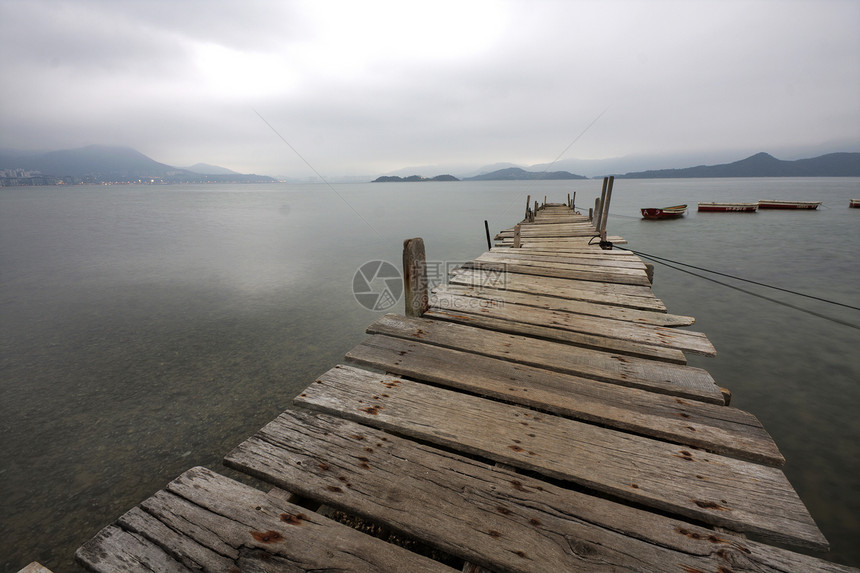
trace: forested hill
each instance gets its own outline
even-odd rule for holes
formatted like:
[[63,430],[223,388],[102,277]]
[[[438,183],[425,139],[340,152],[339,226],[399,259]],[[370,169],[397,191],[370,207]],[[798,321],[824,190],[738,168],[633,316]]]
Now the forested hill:
[[739,177],[860,177],[860,153],[839,152],[813,158],[790,161],[780,160],[766,153],[762,152],[736,162],[717,165],[704,165],[688,168],[653,170],[616,175],[615,178],[706,178]]
[[586,179],[586,177],[570,173],[566,171],[544,172],[531,172],[515,167],[511,167],[472,177],[465,178],[464,180],[558,180],[581,179]]

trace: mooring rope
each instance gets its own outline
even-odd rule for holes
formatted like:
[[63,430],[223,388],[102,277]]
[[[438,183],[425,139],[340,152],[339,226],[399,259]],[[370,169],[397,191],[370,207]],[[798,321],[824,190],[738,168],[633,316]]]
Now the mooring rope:
[[701,267],[623,247],[614,245],[611,247],[629,252],[661,264],[667,267],[753,296],[839,324],[860,330],[859,325],[838,319],[783,301],[762,295],[739,287],[680,267],[687,267],[741,281],[794,295],[808,298],[822,302],[860,311],[859,307],[788,289]]

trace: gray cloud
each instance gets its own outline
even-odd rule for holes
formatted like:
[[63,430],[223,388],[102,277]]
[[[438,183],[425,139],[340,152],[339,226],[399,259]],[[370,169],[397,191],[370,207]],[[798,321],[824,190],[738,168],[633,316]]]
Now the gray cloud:
[[160,161],[180,165],[204,161],[247,172],[302,176],[312,173],[260,118],[257,112],[322,173],[379,173],[411,165],[467,166],[502,161],[527,164],[551,161],[601,113],[600,119],[569,151],[564,158],[598,159],[637,155],[698,155],[704,158],[764,150],[791,153],[860,145],[860,3],[844,0],[665,2],[429,2],[425,4],[394,2],[144,2],[9,0],[0,4],[0,147],[51,149],[97,143],[130,145]]

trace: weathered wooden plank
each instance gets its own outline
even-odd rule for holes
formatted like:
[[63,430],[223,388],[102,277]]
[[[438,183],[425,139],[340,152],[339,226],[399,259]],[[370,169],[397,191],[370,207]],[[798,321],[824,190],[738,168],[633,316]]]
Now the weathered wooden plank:
[[584,256],[580,257],[555,254],[534,253],[530,250],[517,250],[493,249],[482,254],[475,260],[520,262],[523,264],[542,265],[546,266],[561,265],[598,266],[619,269],[645,270],[645,264],[641,260],[629,258],[620,259],[616,258],[599,258],[592,256]]
[[115,526],[108,526],[100,531],[95,537],[78,549],[75,556],[77,561],[89,570],[106,573],[141,572],[187,573],[191,570],[174,559],[156,544],[143,537]]
[[[573,259],[561,260],[548,260],[534,258],[527,253],[520,256],[507,256],[494,253],[484,253],[472,261],[476,263],[494,265],[508,265],[533,267],[537,270],[559,270],[580,271],[596,273],[605,273],[611,276],[628,277],[641,277],[646,271],[644,263],[639,264],[623,261],[619,262],[604,259],[598,260],[577,260]],[[563,257],[551,257],[555,259],[566,259]]]
[[453,271],[452,274],[465,273],[481,273],[496,276],[508,277],[513,280],[589,291],[597,293],[611,294],[640,297],[657,300],[649,285],[617,283],[605,280],[597,280],[597,273],[590,273],[595,280],[566,277],[554,277],[546,275],[535,275],[531,272],[521,272],[509,269],[507,265],[480,265],[467,262]]
[[685,447],[541,413],[403,379],[347,366],[338,366],[322,375],[295,399],[296,403],[383,429],[524,469],[555,479],[570,481],[600,492],[716,526],[758,535],[768,540],[813,548],[826,548],[828,544],[781,470],[715,454],[691,451]]
[[638,324],[595,316],[586,316],[551,310],[547,310],[507,303],[477,305],[468,297],[439,292],[434,295],[434,307],[440,309],[456,309],[456,312],[542,326],[622,340],[640,344],[674,349],[709,356],[716,356],[716,350],[708,339],[703,333],[642,324]]
[[773,440],[753,415],[734,408],[684,400],[661,394],[594,381],[523,365],[513,365],[501,360],[391,337],[377,335],[368,338],[347,353],[346,361],[392,373],[518,404],[563,416],[595,423],[747,460],[778,466],[785,462]]
[[443,284],[435,287],[432,294],[451,294],[526,306],[591,316],[598,316],[637,323],[668,327],[689,326],[695,323],[695,317],[670,314],[664,312],[646,311],[547,296],[500,289],[482,288],[451,284]]
[[[640,260],[632,253],[627,251],[617,250],[603,250],[597,244],[591,245],[569,245],[563,246],[551,243],[543,245],[532,244],[524,246],[520,252],[526,254],[533,253],[546,255],[596,258],[614,260]],[[509,244],[503,245],[496,245],[492,247],[491,252],[498,252],[513,251]]]
[[452,310],[436,307],[425,313],[426,318],[431,318],[448,321],[509,334],[526,336],[532,338],[560,342],[587,349],[614,353],[631,357],[655,360],[682,365],[688,364],[683,351],[675,349],[642,344],[625,340],[589,334],[523,322],[519,322],[472,313],[467,313],[460,309]]
[[630,274],[621,269],[604,269],[600,267],[583,267],[579,269],[556,268],[504,262],[474,261],[468,261],[459,267],[464,269],[475,268],[512,273],[569,279],[618,285],[634,285],[651,288],[644,270],[636,274]]
[[169,484],[167,488],[123,516],[116,525],[109,526],[77,552],[77,559],[91,570],[109,572],[136,571],[282,571],[287,572],[333,570],[354,571],[452,571],[442,564],[369,536],[317,514],[214,473],[204,468],[193,468]]
[[[529,237],[523,239],[522,245],[537,245],[543,247],[548,246],[554,248],[560,248],[593,246],[599,249],[597,235],[592,236],[552,237]],[[626,240],[622,237],[618,236],[608,236],[607,241],[616,244],[625,244]],[[502,245],[510,245],[513,241],[512,237],[503,236],[495,242]]]
[[415,319],[389,314],[378,319],[367,328],[368,334],[382,334],[506,360],[625,386],[635,387],[661,393],[724,405],[724,399],[713,379],[705,370],[570,346],[564,344],[485,330],[456,323],[425,319]]
[[845,567],[760,543],[560,487],[414,442],[345,420],[287,411],[229,454],[224,463],[296,493],[388,525],[471,562],[499,571],[580,571],[603,570],[626,571],[754,571],[760,572],[813,571],[850,571]]
[[616,306],[641,310],[666,311],[666,306],[651,293],[649,297],[636,294],[619,293],[607,288],[601,289],[599,282],[577,281],[547,277],[537,277],[512,273],[503,273],[483,271],[476,269],[460,269],[449,275],[449,283],[467,286],[494,288],[528,293]]

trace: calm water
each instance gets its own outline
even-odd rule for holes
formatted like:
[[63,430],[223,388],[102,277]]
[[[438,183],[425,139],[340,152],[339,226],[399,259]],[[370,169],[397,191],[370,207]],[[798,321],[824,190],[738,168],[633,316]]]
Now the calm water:
[[[363,262],[379,259],[398,263],[403,238],[423,236],[430,261],[456,262],[475,257],[486,249],[483,220],[488,219],[493,233],[521,219],[527,195],[561,202],[572,192],[586,209],[600,192],[600,181],[524,183],[494,182],[340,185],[336,193],[322,185],[31,188],[0,189],[0,530],[0,569],[13,572],[35,559],[57,571],[74,571],[73,550],[105,525],[194,464],[222,470],[219,461],[232,448],[290,405],[292,397],[360,340],[367,325],[378,315],[357,304],[351,292],[353,274]],[[691,364],[708,368],[720,385],[733,389],[735,405],[758,415],[789,460],[785,471],[833,546],[829,559],[860,566],[860,403],[860,331],[657,265],[654,288],[673,313],[693,315],[720,352],[715,359],[691,358]],[[630,248],[860,306],[860,210],[847,209],[849,197],[860,197],[860,179],[740,179],[708,180],[616,181],[608,232],[626,237]],[[713,200],[756,200],[764,197],[824,200],[820,211],[741,214],[690,214],[678,221],[650,222],[639,219],[638,207]],[[860,327],[860,312],[744,285],[751,290]]]

